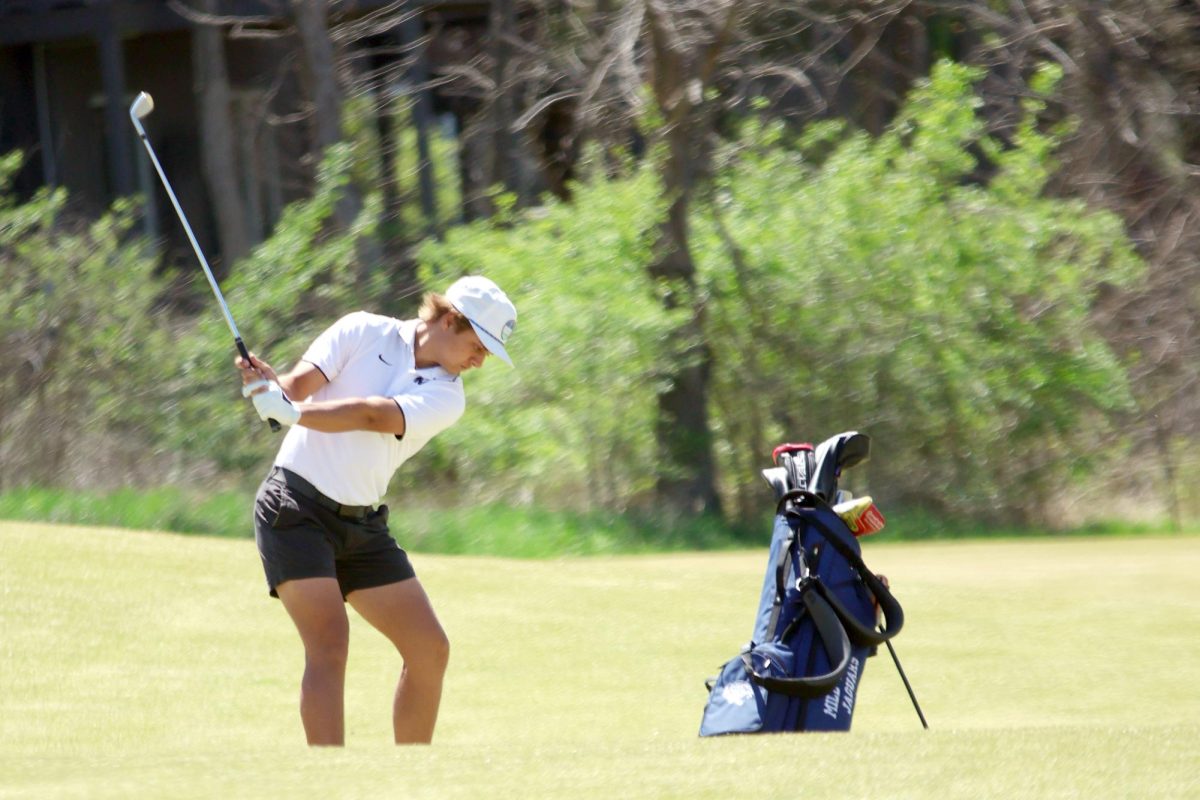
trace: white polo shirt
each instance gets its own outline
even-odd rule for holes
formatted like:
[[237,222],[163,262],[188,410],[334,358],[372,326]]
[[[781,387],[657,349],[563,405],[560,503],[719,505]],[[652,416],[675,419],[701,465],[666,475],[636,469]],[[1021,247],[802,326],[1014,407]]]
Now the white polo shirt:
[[405,415],[405,435],[364,431],[325,433],[295,425],[287,432],[274,463],[301,475],[323,493],[345,505],[378,505],[395,470],[437,434],[455,422],[465,411],[465,396],[461,379],[439,366],[417,369],[415,362],[414,341],[418,319],[403,321],[362,311],[346,315],[318,337],[301,358],[319,369],[329,381],[309,398],[291,398],[316,401],[381,396],[393,398]]

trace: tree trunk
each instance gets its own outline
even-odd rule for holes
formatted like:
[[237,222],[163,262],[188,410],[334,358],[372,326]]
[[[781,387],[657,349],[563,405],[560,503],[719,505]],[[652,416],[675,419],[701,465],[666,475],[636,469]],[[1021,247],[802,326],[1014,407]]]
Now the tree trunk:
[[[328,147],[341,140],[342,94],[337,82],[334,50],[328,29],[328,0],[291,0],[297,28],[300,38],[313,109],[314,120],[313,129],[315,150],[320,157]],[[361,190],[352,183],[347,183],[334,209],[334,221],[341,230],[349,229],[364,206]],[[377,240],[360,236],[355,243],[358,266],[358,280],[364,280],[368,271],[383,261],[382,249]]]
[[402,25],[402,38],[406,49],[411,48],[408,76],[414,88],[413,106],[411,114],[416,134],[418,165],[418,178],[420,203],[426,221],[426,234],[435,234],[438,230],[438,217],[432,156],[429,142],[430,130],[434,124],[432,91],[428,85],[429,75],[424,26],[421,20],[414,15],[409,15]]
[[696,293],[696,269],[691,255],[688,219],[692,197],[700,177],[706,173],[710,119],[704,106],[704,92],[736,17],[736,2],[710,12],[712,26],[702,40],[684,41],[669,6],[650,0],[646,8],[653,67],[652,84],[655,100],[663,116],[667,152],[662,176],[664,194],[669,204],[668,215],[660,235],[658,257],[649,269],[651,276],[669,285],[668,307],[689,309],[691,315],[676,333],[681,344],[674,372],[667,377],[667,388],[659,395],[657,436],[665,467],[656,487],[661,501],[672,509],[688,514],[721,513],[720,500],[716,488],[716,465],[708,413],[709,391],[712,356],[705,339],[703,302]]
[[492,78],[495,88],[490,102],[492,142],[491,148],[492,162],[489,179],[490,184],[501,184],[508,191],[520,194],[519,168],[515,134],[512,129],[515,118],[515,106],[510,78],[512,54],[512,37],[516,35],[516,19],[515,0],[493,0],[489,17],[489,52],[492,63]]
[[[250,243],[245,222],[246,216],[238,178],[236,130],[232,106],[232,96],[226,68],[222,28],[206,24],[195,27],[193,37],[193,53],[197,86],[196,90],[200,97],[201,137],[205,180],[216,219],[224,274],[228,275],[234,262],[248,252]],[[218,13],[218,0],[199,0],[199,11],[210,16]]]
[[327,21],[328,5],[327,0],[291,0],[303,51],[313,107],[315,149],[320,152],[340,139],[341,113],[341,95],[337,85],[335,70],[333,45],[328,34]]
[[380,141],[380,168],[382,175],[380,183],[383,211],[383,237],[386,242],[402,241],[404,237],[402,215],[404,203],[398,178],[396,152],[399,133],[395,121],[397,103],[387,91],[379,92],[376,125]]
[[677,367],[668,378],[668,385],[658,398],[657,440],[668,467],[656,484],[660,499],[671,508],[689,514],[720,513],[720,501],[716,489],[716,466],[708,414],[709,389],[712,358],[705,340],[704,307],[696,292],[696,268],[691,255],[688,217],[694,176],[686,127],[669,132],[670,154],[664,176],[664,188],[671,199],[668,214],[659,239],[660,254],[649,270],[654,277],[669,282],[672,288],[667,300],[668,306],[690,308],[690,316],[677,332],[675,339],[682,346],[675,355]]

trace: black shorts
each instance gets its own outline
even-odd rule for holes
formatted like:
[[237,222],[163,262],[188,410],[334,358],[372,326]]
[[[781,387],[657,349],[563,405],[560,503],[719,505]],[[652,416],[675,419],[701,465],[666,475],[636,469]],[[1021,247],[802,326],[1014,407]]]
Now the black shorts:
[[259,488],[254,510],[256,540],[271,597],[278,597],[277,586],[290,580],[319,577],[337,578],[343,597],[353,591],[403,581],[416,576],[407,555],[390,534],[387,524],[388,510],[386,505],[355,518],[344,516],[328,508],[332,503],[326,499],[324,504],[285,484],[283,471],[275,466]]

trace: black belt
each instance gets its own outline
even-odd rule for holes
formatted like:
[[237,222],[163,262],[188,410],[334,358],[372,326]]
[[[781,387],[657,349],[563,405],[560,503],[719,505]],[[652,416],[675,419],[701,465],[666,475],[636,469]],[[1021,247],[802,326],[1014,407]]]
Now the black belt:
[[322,493],[303,477],[285,468],[275,466],[274,471],[288,488],[309,499],[324,508],[342,517],[360,521],[375,511],[374,507],[367,505],[344,505]]

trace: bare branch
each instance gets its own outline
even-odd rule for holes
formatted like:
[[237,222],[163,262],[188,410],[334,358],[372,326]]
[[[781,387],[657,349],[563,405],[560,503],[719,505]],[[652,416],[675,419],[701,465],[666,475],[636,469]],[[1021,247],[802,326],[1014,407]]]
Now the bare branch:
[[243,36],[257,36],[257,32],[253,33],[246,31],[246,26],[253,25],[259,25],[276,30],[264,30],[262,35],[277,36],[280,17],[266,16],[231,16],[210,14],[191,7],[181,0],[168,0],[167,4],[170,9],[192,24],[206,26],[235,28],[243,31]]
[[540,100],[512,123],[511,130],[517,132],[527,127],[529,123],[549,107],[561,101],[579,96],[580,92],[573,90],[568,90],[551,95]]

